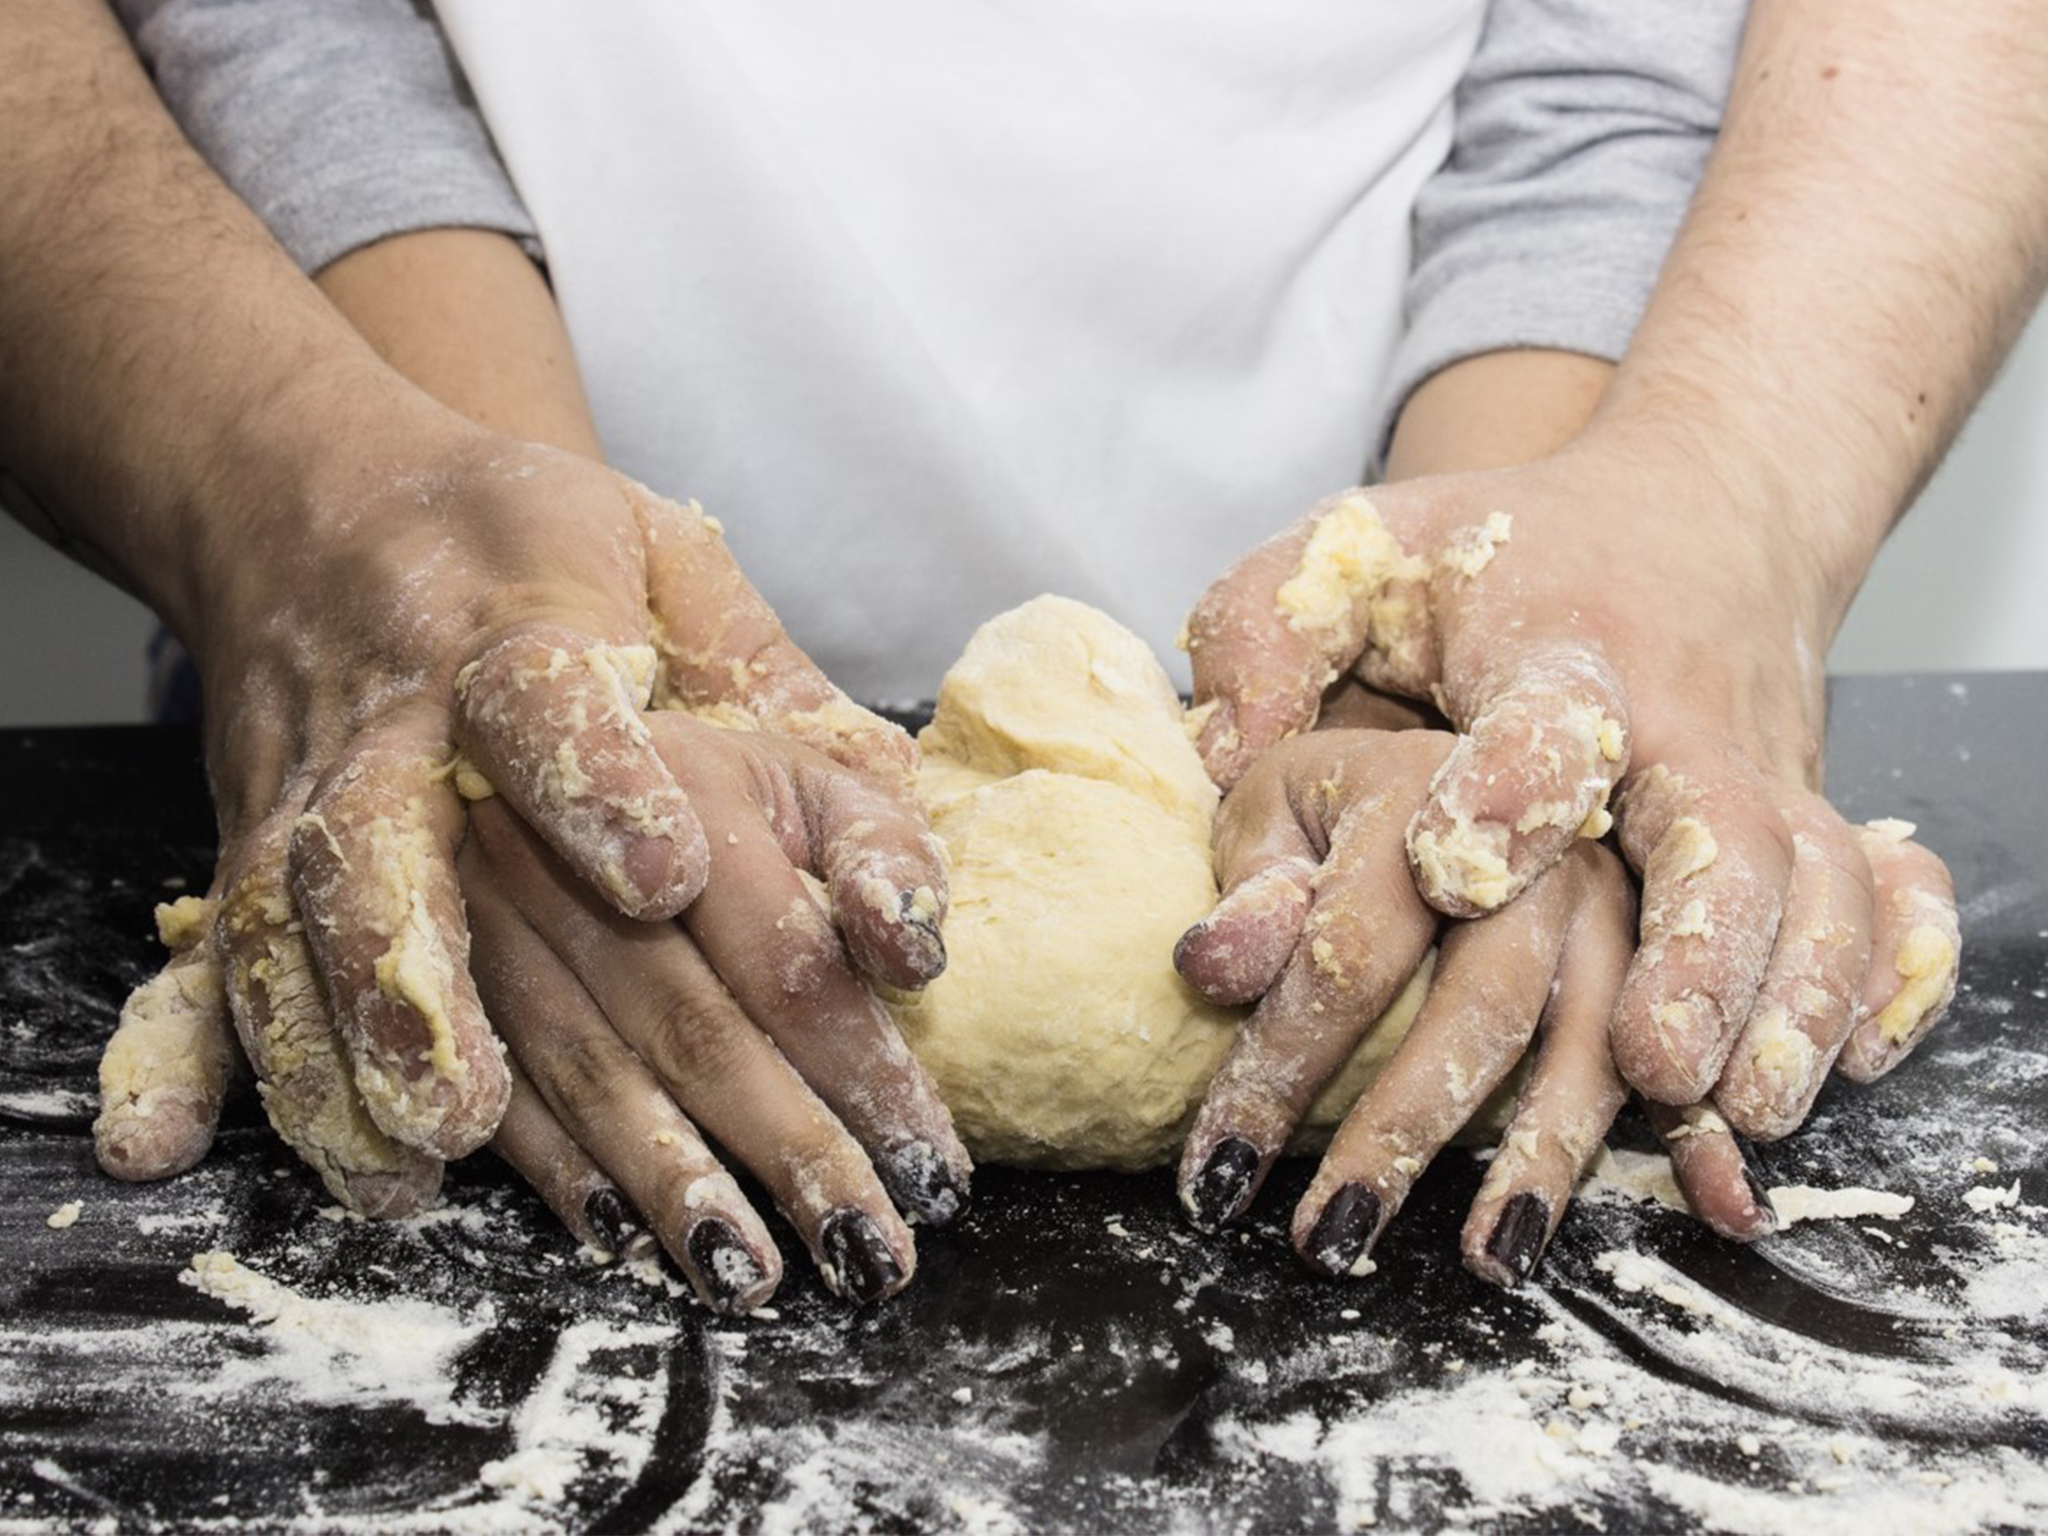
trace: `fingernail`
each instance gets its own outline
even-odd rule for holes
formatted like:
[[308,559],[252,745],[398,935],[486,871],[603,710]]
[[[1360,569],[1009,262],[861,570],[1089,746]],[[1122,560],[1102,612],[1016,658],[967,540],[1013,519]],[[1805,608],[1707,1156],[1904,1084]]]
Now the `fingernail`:
[[903,1270],[873,1220],[862,1211],[847,1209],[831,1215],[820,1232],[820,1246],[824,1255],[824,1272],[828,1288],[859,1305],[877,1299],[902,1280]]
[[1780,1226],[1780,1218],[1766,1188],[1745,1156],[1743,1167],[1743,1175],[1753,1201],[1759,1211],[1767,1217],[1772,1228]]
[[615,1255],[623,1255],[629,1242],[639,1233],[640,1228],[619,1191],[611,1187],[604,1187],[592,1192],[584,1202],[585,1218],[602,1240],[602,1246]]
[[1486,1245],[1486,1253],[1510,1272],[1516,1284],[1530,1276],[1545,1244],[1550,1220],[1550,1210],[1547,1202],[1535,1193],[1525,1192],[1512,1197],[1498,1218]]
[[1261,1161],[1258,1151],[1247,1141],[1232,1136],[1217,1144],[1202,1169],[1183,1192],[1182,1200],[1194,1223],[1200,1230],[1213,1231],[1231,1219],[1244,1201]]
[[1208,922],[1206,919],[1189,927],[1176,942],[1172,954],[1172,962],[1176,972],[1185,975],[1184,959],[1189,948],[1208,932]]
[[911,956],[919,974],[927,980],[935,979],[946,968],[947,956],[942,934],[934,918],[921,910],[918,894],[913,891],[900,891],[899,896],[899,912],[902,926],[909,931],[909,945],[917,952]]
[[951,1223],[967,1208],[968,1193],[949,1164],[931,1144],[921,1140],[907,1143],[884,1156],[881,1173],[895,1203],[918,1220],[937,1227]]
[[620,837],[619,850],[620,865],[633,892],[651,905],[667,893],[678,862],[676,845],[671,838],[628,832]]
[[731,1224],[713,1216],[697,1221],[685,1242],[685,1252],[709,1296],[710,1305],[718,1312],[730,1311],[737,1302],[761,1284],[766,1272]]
[[1383,1205],[1378,1195],[1366,1185],[1354,1183],[1342,1186],[1323,1208],[1306,1241],[1306,1256],[1311,1264],[1329,1275],[1348,1274],[1364,1254],[1380,1220]]

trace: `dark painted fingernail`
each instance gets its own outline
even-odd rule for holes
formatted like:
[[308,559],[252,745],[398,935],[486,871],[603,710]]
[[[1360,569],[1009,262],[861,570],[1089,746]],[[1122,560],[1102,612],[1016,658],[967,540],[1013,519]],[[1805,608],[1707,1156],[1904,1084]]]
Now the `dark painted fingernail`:
[[1364,1255],[1381,1219],[1382,1203],[1377,1193],[1363,1184],[1353,1183],[1341,1187],[1325,1206],[1308,1236],[1305,1255],[1311,1264],[1329,1275],[1347,1275]]
[[1752,1198],[1758,1209],[1767,1216],[1773,1229],[1780,1224],[1780,1218],[1770,1198],[1768,1190],[1745,1157],[1743,1165],[1743,1175]]
[[882,1160],[882,1176],[896,1205],[927,1225],[942,1226],[956,1220],[968,1205],[968,1192],[948,1163],[930,1143],[915,1140],[891,1151]]
[[847,1209],[830,1216],[819,1234],[830,1289],[860,1305],[879,1298],[902,1279],[903,1271],[877,1225],[862,1211]]
[[1550,1220],[1549,1204],[1541,1197],[1529,1191],[1513,1196],[1497,1219],[1486,1246],[1485,1252],[1509,1271],[1518,1284],[1532,1273],[1546,1241]]
[[593,1191],[584,1202],[584,1213],[587,1220],[603,1241],[603,1246],[614,1255],[623,1254],[629,1242],[641,1229],[619,1191],[609,1186]]
[[1204,1166],[1183,1192],[1183,1203],[1197,1228],[1212,1232],[1232,1218],[1244,1201],[1262,1159],[1255,1147],[1240,1138],[1230,1137],[1217,1144]]
[[1189,927],[1176,942],[1172,956],[1172,962],[1177,973],[1185,975],[1184,964],[1187,951],[1201,937],[1208,932],[1208,922],[1204,920]]
[[915,936],[912,942],[922,953],[914,958],[920,973],[928,980],[935,979],[946,967],[947,955],[941,930],[933,917],[920,911],[919,893],[914,891],[901,891],[899,895],[899,912],[902,923]]
[[757,1259],[730,1224],[719,1218],[706,1217],[696,1223],[685,1242],[685,1250],[692,1265],[709,1294],[710,1303],[716,1311],[725,1312],[762,1282],[765,1273]]

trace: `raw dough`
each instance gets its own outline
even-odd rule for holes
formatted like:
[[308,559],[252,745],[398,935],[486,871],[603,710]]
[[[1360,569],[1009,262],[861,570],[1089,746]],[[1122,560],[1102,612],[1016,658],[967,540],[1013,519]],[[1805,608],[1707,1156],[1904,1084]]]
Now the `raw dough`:
[[[923,732],[920,786],[949,863],[948,970],[923,993],[891,996],[892,1013],[940,1089],[970,1150],[980,1160],[1056,1168],[1144,1168],[1172,1158],[1243,1014],[1206,1005],[1171,968],[1173,944],[1216,901],[1208,837],[1217,798],[1183,724],[1181,707],[1160,665],[1141,641],[1099,611],[1066,599],[1044,596],[984,624],[943,682],[933,723]],[[1325,1139],[1410,1025],[1428,981],[1424,967],[1312,1109],[1299,1140],[1313,1146]]]

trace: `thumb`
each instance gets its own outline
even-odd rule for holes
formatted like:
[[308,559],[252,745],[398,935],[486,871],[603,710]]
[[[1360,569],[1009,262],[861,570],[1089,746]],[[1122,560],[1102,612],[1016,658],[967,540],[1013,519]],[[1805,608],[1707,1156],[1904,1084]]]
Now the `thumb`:
[[912,791],[917,762],[916,748],[903,730],[851,701],[791,639],[768,603],[746,578],[722,538],[722,527],[699,508],[665,501],[636,486],[630,489],[647,553],[648,603],[661,664],[654,702],[691,709],[716,724],[783,733],[904,796]]
[[1487,642],[1487,660],[1473,682],[1447,695],[1462,733],[1409,830],[1408,849],[1421,893],[1437,910],[1459,918],[1491,910],[1506,902],[1554,863],[1580,835],[1597,836],[1607,829],[1606,801],[1628,762],[1628,718],[1619,677],[1598,649],[1580,640],[1494,637]]
[[1405,659],[1387,678],[1425,670],[1414,656],[1429,645],[1423,581],[1427,566],[1405,550],[1364,490],[1351,490],[1321,502],[1303,521],[1250,552],[1205,593],[1188,619],[1187,636],[1200,730],[1198,746],[1213,780],[1228,791],[1265,749],[1313,725],[1324,689],[1371,651]]

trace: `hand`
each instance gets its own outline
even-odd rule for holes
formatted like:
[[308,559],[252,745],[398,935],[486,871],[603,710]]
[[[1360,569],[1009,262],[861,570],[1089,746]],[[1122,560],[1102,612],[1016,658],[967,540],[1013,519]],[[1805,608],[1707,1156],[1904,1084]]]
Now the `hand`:
[[[900,732],[847,702],[796,649],[732,563],[713,523],[578,457],[508,441],[429,406],[411,413],[399,441],[360,445],[348,458],[377,467],[295,495],[291,486],[245,492],[220,515],[246,524],[245,557],[212,578],[216,601],[186,627],[207,697],[209,764],[222,831],[214,944],[225,971],[227,1004],[275,1125],[344,1202],[373,1213],[403,1213],[432,1196],[441,1161],[489,1138],[507,1102],[509,1078],[473,987],[454,859],[465,821],[455,779],[487,780],[613,908],[642,920],[674,915],[702,890],[712,862],[703,826],[639,716],[648,689],[810,741],[884,785],[906,786],[915,750]],[[157,1177],[196,1161],[210,1138],[219,1084],[157,1047],[119,1052],[132,1069],[111,1078],[98,1138],[104,1167],[125,1177]],[[944,965],[936,927],[943,887],[926,905],[898,912],[890,939],[911,971],[928,979]],[[189,1044],[220,1028],[202,1000],[184,999],[179,1027]]]
[[809,1247],[829,1287],[859,1303],[896,1292],[913,1276],[916,1249],[899,1213],[941,1225],[963,1210],[972,1168],[935,1089],[849,961],[891,986],[921,985],[923,956],[902,949],[900,910],[943,878],[938,853],[920,819],[864,779],[780,735],[725,732],[674,713],[649,717],[655,748],[684,788],[710,839],[711,882],[677,923],[637,923],[598,899],[521,820],[495,801],[477,805],[459,866],[476,936],[474,964],[481,993],[527,1084],[493,1142],[584,1240],[615,1250],[635,1209],[707,1303],[720,1311],[750,1311],[774,1294],[782,1266],[766,1227],[705,1143],[706,1135],[758,1179]]
[[[1402,832],[1454,744],[1444,733],[1337,730],[1290,740],[1265,755],[1223,803],[1215,834],[1223,893],[1213,914],[1189,932],[1175,955],[1181,974],[1214,1003],[1259,1002],[1212,1083],[1183,1151],[1181,1198],[1198,1225],[1211,1230],[1241,1213],[1303,1114],[1425,957],[1444,924],[1417,896],[1402,854]],[[1633,900],[1618,859],[1590,841],[1573,849],[1506,911],[1445,929],[1428,993],[1410,1031],[1338,1130],[1293,1218],[1293,1245],[1321,1273],[1364,1272],[1371,1248],[1428,1163],[1500,1085],[1542,1027],[1536,1063],[1468,1220],[1463,1243],[1467,1265],[1494,1282],[1511,1285],[1528,1276],[1626,1094],[1607,1053],[1606,1026],[1629,958]]]
[[[1644,880],[1641,944],[1616,1010],[1613,1054],[1625,1077],[1654,1101],[1688,1105],[1706,1098],[1737,1064],[1767,1057],[1783,1065],[1731,1093],[1730,1124],[1756,1135],[1798,1123],[1855,1021],[1863,946],[1872,930],[1869,861],[1859,838],[1817,797],[1823,717],[1821,649],[1844,600],[1796,541],[1716,511],[1738,498],[1703,469],[1640,456],[1596,425],[1569,447],[1518,469],[1419,480],[1334,499],[1241,562],[1201,600],[1188,626],[1198,701],[1214,704],[1201,743],[1217,781],[1233,784],[1265,748],[1312,723],[1325,688],[1349,674],[1410,697],[1432,697],[1464,733],[1407,831],[1407,854],[1422,894],[1439,910],[1462,916],[1502,908],[1583,835],[1602,831],[1612,790],[1623,851]],[[1888,1071],[1933,1021],[1927,1005],[1955,973],[1954,925],[1928,916],[1910,966],[1936,978],[1906,997],[1885,1027],[1886,1049],[1858,1048],[1856,1061]],[[1800,1001],[1795,1027],[1816,1045],[1810,1058],[1774,1052],[1769,996]],[[1926,867],[1915,888],[1935,896],[1946,877]]]
[[[1846,1016],[1797,979],[1803,967],[1774,965],[1765,980],[1749,1036],[1754,1048],[1732,1059],[1711,1101],[1683,1107],[1647,1104],[1649,1119],[1670,1153],[1677,1180],[1695,1214],[1722,1235],[1746,1241],[1776,1229],[1777,1216],[1748,1166],[1732,1129],[1737,1124],[1757,1139],[1775,1139],[1798,1128],[1829,1067],[1857,1082],[1873,1081],[1904,1057],[1943,1018],[1954,992],[1959,935],[1952,884],[1941,861],[1912,839],[1908,823],[1880,820],[1855,829],[1873,879],[1873,942],[1834,944],[1825,966],[1829,998],[1845,990],[1855,1003]],[[1788,909],[1785,925],[1797,944],[1801,923],[1814,917]],[[1846,964],[1856,954],[1868,955],[1869,965],[1860,978]],[[1829,1032],[1848,1024],[1846,1042]],[[1816,857],[1811,844],[1801,847],[1800,858]]]

